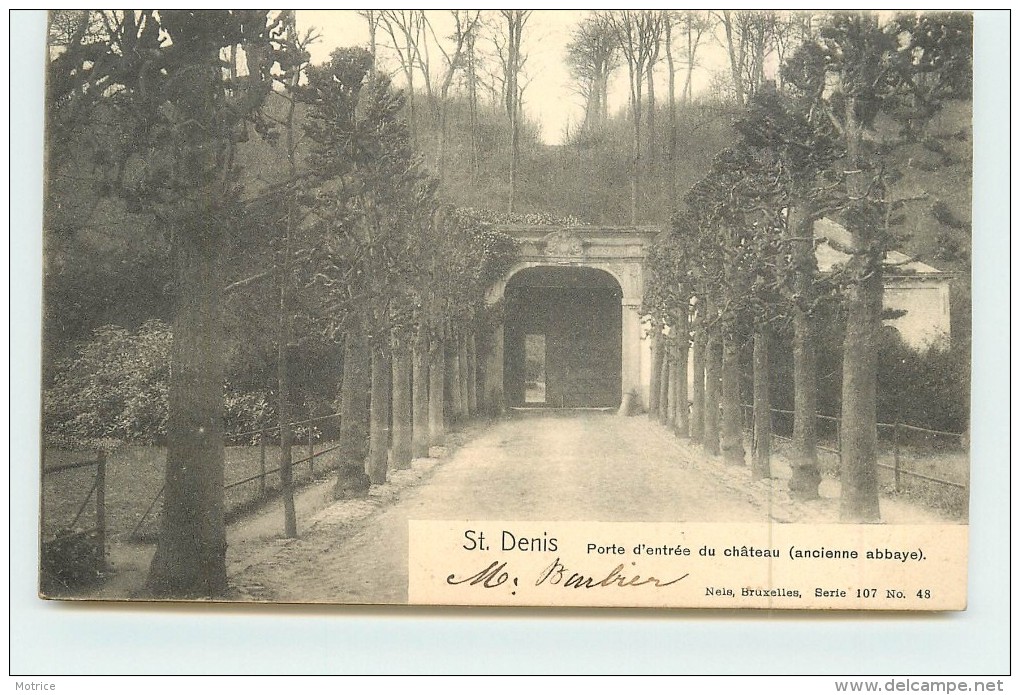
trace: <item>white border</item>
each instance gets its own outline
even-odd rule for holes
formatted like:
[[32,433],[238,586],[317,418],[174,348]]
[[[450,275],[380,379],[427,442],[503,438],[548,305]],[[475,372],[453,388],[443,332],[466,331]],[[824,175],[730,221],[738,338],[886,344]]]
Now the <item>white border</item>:
[[17,11],[11,18],[11,394],[11,672],[18,674],[310,673],[561,672],[651,673],[968,673],[1001,674],[1009,670],[1009,531],[1008,340],[1005,298],[1009,296],[1009,13],[979,12],[975,18],[975,95],[974,258],[974,346],[970,607],[965,613],[938,615],[866,615],[717,612],[457,610],[253,607],[159,607],[47,603],[36,598],[40,297],[44,13]]

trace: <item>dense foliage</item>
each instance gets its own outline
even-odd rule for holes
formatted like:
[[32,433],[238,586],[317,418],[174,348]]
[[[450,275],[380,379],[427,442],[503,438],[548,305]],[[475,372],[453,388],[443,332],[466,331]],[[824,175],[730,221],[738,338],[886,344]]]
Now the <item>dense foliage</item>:
[[[954,340],[949,346],[934,346],[920,350],[907,344],[892,330],[881,331],[877,348],[878,360],[877,421],[888,424],[899,422],[920,427],[963,434],[969,429],[969,411],[970,357],[968,343]],[[838,416],[840,412],[841,373],[843,320],[833,303],[829,302],[817,312],[815,321],[816,333],[817,385],[817,413],[827,416]],[[792,388],[793,378],[792,353],[782,349],[774,354],[770,374],[774,408],[791,411],[794,405]],[[776,337],[783,345],[793,338],[788,328],[782,328]],[[750,354],[745,356],[745,384],[750,380]],[[882,428],[878,435],[888,439],[890,432]],[[749,402],[749,390],[745,390],[745,402]],[[829,427],[826,432],[830,437],[834,434]]]
[[[74,355],[57,364],[51,386],[44,393],[44,430],[50,443],[68,446],[85,446],[101,438],[148,444],[162,443],[167,433],[168,391],[172,337],[169,327],[160,320],[149,320],[135,331],[112,325],[103,326],[95,331],[92,339],[78,345]],[[271,394],[264,390],[239,390],[227,384],[225,388],[225,428],[227,432],[247,431],[272,422],[274,412],[270,402]]]

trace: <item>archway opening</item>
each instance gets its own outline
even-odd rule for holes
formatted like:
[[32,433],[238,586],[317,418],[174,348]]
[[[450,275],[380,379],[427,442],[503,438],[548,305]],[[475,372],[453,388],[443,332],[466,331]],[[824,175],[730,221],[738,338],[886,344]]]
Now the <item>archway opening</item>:
[[504,334],[504,391],[509,405],[535,407],[581,407],[606,408],[618,406],[621,400],[622,348],[622,290],[616,279],[608,272],[593,268],[570,266],[535,266],[516,272],[507,283]]

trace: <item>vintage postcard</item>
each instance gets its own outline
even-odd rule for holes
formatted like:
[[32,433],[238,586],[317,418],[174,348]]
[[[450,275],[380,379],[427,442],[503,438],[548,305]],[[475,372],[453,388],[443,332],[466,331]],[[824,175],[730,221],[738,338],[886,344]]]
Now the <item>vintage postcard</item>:
[[413,10],[309,11],[65,10],[48,14],[39,595],[49,599],[172,600],[290,603],[957,611],[966,609],[970,483],[972,16],[966,12]]

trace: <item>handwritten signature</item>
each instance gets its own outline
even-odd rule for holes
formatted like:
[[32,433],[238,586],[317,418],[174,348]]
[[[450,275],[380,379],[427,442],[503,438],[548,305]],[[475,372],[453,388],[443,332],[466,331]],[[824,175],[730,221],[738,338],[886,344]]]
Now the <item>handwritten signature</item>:
[[[571,571],[557,557],[552,563],[541,571],[534,582],[535,586],[546,585],[577,589],[620,588],[647,586],[654,588],[665,588],[688,578],[689,573],[667,580],[660,579],[653,576],[643,577],[639,574],[628,575],[624,564],[619,564],[607,573],[584,574]],[[512,589],[511,593],[516,595],[516,589],[519,585],[519,579],[508,571],[507,562],[493,561],[486,567],[473,575],[461,577],[451,573],[446,580],[447,584],[475,586],[490,589],[506,585]]]

